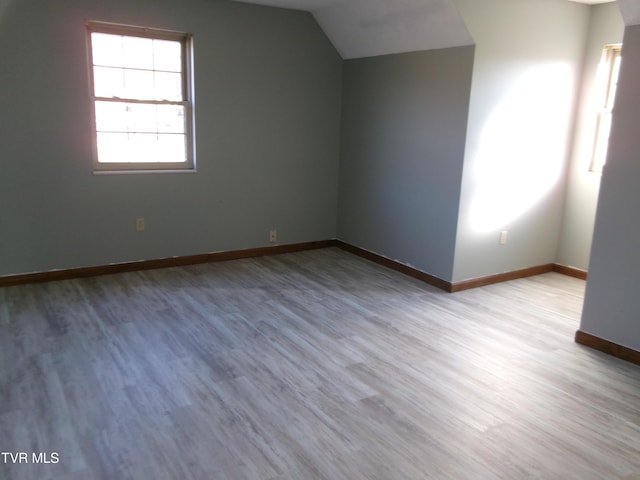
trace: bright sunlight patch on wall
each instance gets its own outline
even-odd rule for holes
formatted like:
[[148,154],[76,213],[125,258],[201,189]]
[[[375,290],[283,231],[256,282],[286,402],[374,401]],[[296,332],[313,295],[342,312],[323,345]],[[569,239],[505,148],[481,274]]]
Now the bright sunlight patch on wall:
[[471,220],[474,230],[484,232],[500,229],[527,211],[542,199],[558,181],[562,171],[566,149],[566,138],[573,91],[573,79],[569,65],[557,63],[547,65],[528,71],[505,96],[501,103],[495,108],[486,123],[479,145],[475,183],[476,188],[471,209]]

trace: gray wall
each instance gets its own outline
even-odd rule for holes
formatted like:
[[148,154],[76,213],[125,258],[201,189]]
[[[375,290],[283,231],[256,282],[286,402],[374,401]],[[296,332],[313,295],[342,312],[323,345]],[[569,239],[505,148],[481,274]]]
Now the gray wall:
[[451,279],[456,223],[473,53],[473,47],[453,48],[344,61],[343,104],[338,235],[341,240],[398,261],[443,279]]
[[[203,253],[268,245],[268,229],[277,227],[281,244],[332,238],[336,235],[342,61],[310,14],[214,0],[55,0],[11,1],[0,4],[0,275]],[[88,19],[181,30],[194,33],[197,154],[198,173],[93,175],[90,143],[88,70],[84,23]],[[135,232],[135,217],[146,218],[146,232]]]
[[[574,106],[579,84],[584,47],[589,25],[589,6],[566,1],[552,0],[454,0],[476,43],[476,49],[458,226],[453,281],[460,281],[555,262],[565,194],[565,178]],[[498,244],[501,230],[509,230],[507,245]]]
[[600,173],[589,171],[591,161],[598,106],[598,91],[594,86],[603,48],[606,44],[621,43],[624,27],[618,6],[615,2],[605,4],[595,5],[591,8],[591,14],[588,40],[585,52],[582,82],[581,98],[577,115],[564,215],[556,262],[588,271],[591,244],[600,182]]
[[590,263],[590,267],[580,330],[627,347],[640,351],[640,276],[640,256],[637,249],[640,244],[640,224],[638,220],[640,207],[640,138],[638,134],[638,119],[640,115],[640,96],[637,91],[640,80],[640,25],[625,28],[622,54],[623,58],[614,111],[609,151],[601,182]]

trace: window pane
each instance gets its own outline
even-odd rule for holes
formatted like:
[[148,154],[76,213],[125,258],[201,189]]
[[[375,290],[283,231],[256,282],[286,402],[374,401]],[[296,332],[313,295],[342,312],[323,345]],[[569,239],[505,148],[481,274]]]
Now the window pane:
[[606,160],[609,143],[612,115],[612,111],[615,99],[620,66],[621,62],[621,45],[607,45],[603,50],[602,59],[598,71],[598,79],[599,95],[602,97],[597,101],[600,103],[596,126],[593,150],[590,169],[592,171],[601,172]]
[[158,105],[157,111],[158,115],[157,125],[158,129],[158,132],[165,133],[185,133],[185,124],[184,120],[185,114],[185,108],[181,105]]
[[94,67],[94,95],[99,97],[112,98],[125,98],[130,99],[183,101],[182,81],[181,74],[105,67]]
[[592,169],[594,171],[601,171],[606,161],[606,157],[608,149],[612,117],[611,113],[604,112],[600,114],[598,121],[595,145],[595,149],[593,158]]
[[612,69],[613,75],[611,82],[614,84],[618,83],[619,74],[621,62],[621,52],[619,51],[615,53],[615,58]]
[[161,40],[154,40],[153,44],[154,50],[154,69],[159,70],[175,72],[182,72],[181,47],[181,42]]
[[95,102],[96,124],[97,131],[102,132],[126,132],[127,116],[126,104],[117,102],[104,102],[99,101]]
[[614,102],[617,88],[621,58],[619,51],[616,56],[612,67],[610,83],[608,95],[606,101],[606,107],[612,110]]
[[157,133],[157,116],[156,105],[138,104],[130,104],[118,102],[100,102],[99,100],[96,104],[96,125],[97,131],[104,132],[136,132]]
[[155,99],[159,100],[180,101],[183,99],[182,84],[182,77],[180,73],[155,72]]
[[158,142],[155,134],[138,134],[116,133],[98,133],[98,149],[99,161],[103,163],[149,163],[156,162],[156,155]]
[[129,148],[128,134],[124,133],[109,133],[97,132],[97,138],[98,160],[101,163],[109,163],[122,162],[127,163],[132,161]]
[[122,37],[123,36],[93,32],[91,34],[92,49],[93,65],[110,66],[120,67],[124,65]]
[[136,162],[158,162],[158,143],[156,134],[132,134],[129,138],[131,155],[134,156]]
[[131,37],[127,36],[123,39],[124,45],[124,66],[128,68],[144,69],[153,70],[153,40],[148,38]]
[[97,101],[95,105],[96,111],[96,127],[99,132],[163,133],[173,133],[182,134],[186,132],[185,123],[185,106],[179,105],[131,104],[116,102]]
[[135,70],[126,69],[124,72],[124,98],[133,99],[150,100],[156,98],[153,89],[153,71]]
[[121,68],[99,67],[94,67],[94,96],[109,98],[118,97],[123,97],[124,91],[124,72]]
[[158,146],[159,150],[155,161],[166,163],[167,162],[186,162],[186,154],[185,135],[168,134],[162,135],[158,135]]
[[186,162],[186,139],[185,135],[165,134],[135,134],[103,132],[97,132],[98,159],[100,163],[177,163]]
[[127,131],[132,132],[136,132],[157,133],[157,109],[156,105],[138,104],[127,104]]

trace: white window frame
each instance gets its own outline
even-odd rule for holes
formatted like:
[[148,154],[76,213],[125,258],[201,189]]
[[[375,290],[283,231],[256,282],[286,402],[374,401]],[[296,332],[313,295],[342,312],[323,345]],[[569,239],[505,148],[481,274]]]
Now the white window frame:
[[[93,21],[88,21],[86,25],[86,30],[89,60],[89,71],[91,106],[91,120],[93,139],[93,167],[95,173],[108,172],[174,172],[195,171],[194,102],[193,69],[193,38],[191,34],[174,31]],[[92,36],[93,32],[117,35],[128,37],[136,37],[175,41],[180,42],[181,47],[182,77],[182,97],[181,101],[153,100],[134,98],[106,97],[99,97],[95,95],[94,81],[94,69]],[[185,161],[170,162],[166,161],[157,162],[150,158],[142,158],[138,161],[116,162],[100,162],[98,152],[98,136],[96,116],[96,102],[111,102],[133,104],[160,105],[183,105],[185,113],[184,117]]]
[[609,138],[612,115],[619,73],[619,69],[622,57],[622,44],[612,44],[604,46],[598,73],[598,77],[596,87],[598,91],[598,109],[596,123],[592,156],[590,167],[590,172],[602,172],[606,159],[609,143]]

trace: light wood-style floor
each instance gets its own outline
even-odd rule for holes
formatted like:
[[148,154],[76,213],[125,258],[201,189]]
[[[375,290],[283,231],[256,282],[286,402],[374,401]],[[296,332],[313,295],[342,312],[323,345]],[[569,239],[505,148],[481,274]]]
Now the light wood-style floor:
[[[332,248],[277,256],[0,289],[0,451],[29,453],[29,464],[0,461],[0,478],[9,480],[92,479],[368,480],[441,479],[640,479],[640,368],[575,344],[585,282],[553,273],[453,294],[446,293],[337,249]],[[31,464],[32,452],[58,453],[58,464]]]

